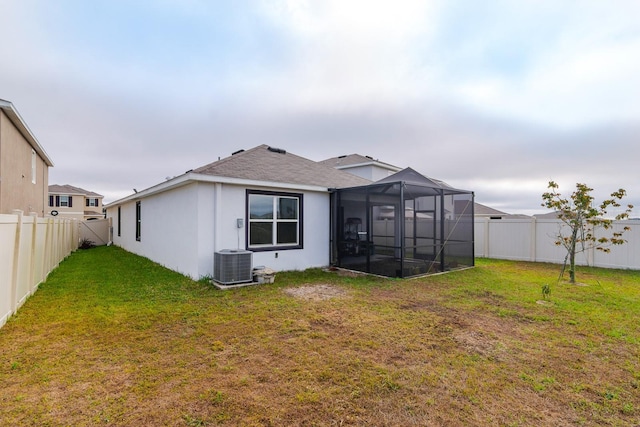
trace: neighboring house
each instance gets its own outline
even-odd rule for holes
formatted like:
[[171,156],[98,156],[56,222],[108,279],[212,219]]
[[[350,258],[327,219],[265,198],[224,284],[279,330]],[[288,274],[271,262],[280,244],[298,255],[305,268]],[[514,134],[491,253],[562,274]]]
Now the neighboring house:
[[502,219],[508,215],[507,213],[498,210],[482,204],[476,202],[474,205],[474,213],[476,218]]
[[554,211],[550,212],[542,214],[536,214],[533,216],[537,219],[559,219],[559,214],[561,213],[557,211]]
[[48,189],[48,168],[54,164],[11,102],[0,99],[0,214],[9,214],[15,209],[21,210],[26,214],[34,212],[39,216],[44,216]]
[[377,181],[385,178],[401,170],[402,168],[378,161],[369,156],[365,156],[358,154],[351,154],[349,155],[344,155],[328,159],[320,162],[320,163],[367,179],[373,181]]
[[367,185],[371,181],[266,145],[261,145],[246,151],[242,150],[226,158],[193,170],[107,205],[106,211],[113,224],[113,243],[127,250],[144,256],[167,267],[195,278],[214,276],[214,254],[227,250],[251,250],[254,266],[264,265],[277,270],[299,270],[330,265],[330,209],[331,189]]
[[60,215],[61,217],[72,218],[80,220],[87,220],[104,218],[103,210],[102,206],[103,196],[97,193],[93,192],[77,187],[69,185],[54,185],[48,187],[48,209],[47,214],[53,216]]
[[529,218],[531,217],[526,215],[520,214],[509,214],[479,203],[474,203],[474,210],[475,218],[488,218],[493,220],[500,219],[518,219]]

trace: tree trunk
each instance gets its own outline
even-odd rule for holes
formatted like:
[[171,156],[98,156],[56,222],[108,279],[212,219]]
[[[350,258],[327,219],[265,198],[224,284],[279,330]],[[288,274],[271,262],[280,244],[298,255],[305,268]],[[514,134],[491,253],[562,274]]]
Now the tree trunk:
[[571,239],[570,252],[570,267],[569,271],[570,277],[570,283],[574,284],[576,283],[575,278],[575,264],[576,246],[577,232],[578,232],[577,228],[574,228]]

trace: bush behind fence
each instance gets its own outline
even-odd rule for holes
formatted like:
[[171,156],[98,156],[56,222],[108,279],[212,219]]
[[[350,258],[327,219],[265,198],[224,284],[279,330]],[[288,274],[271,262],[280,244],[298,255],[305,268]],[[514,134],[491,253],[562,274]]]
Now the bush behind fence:
[[69,219],[55,218],[43,218],[33,215],[25,215],[20,211],[14,211],[14,214],[0,214],[0,328],[4,325],[10,316],[15,313],[18,309],[46,278],[51,271],[57,267],[62,260],[78,247],[79,236],[78,221]]

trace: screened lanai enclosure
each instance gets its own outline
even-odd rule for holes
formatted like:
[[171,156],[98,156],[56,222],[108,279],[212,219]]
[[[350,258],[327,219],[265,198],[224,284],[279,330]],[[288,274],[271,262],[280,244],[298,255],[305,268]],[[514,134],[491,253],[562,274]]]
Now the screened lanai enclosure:
[[408,168],[389,177],[366,186],[335,190],[332,195],[332,263],[338,267],[382,276],[406,278],[470,267],[474,265],[474,235],[473,192],[453,188],[442,182],[428,178]]

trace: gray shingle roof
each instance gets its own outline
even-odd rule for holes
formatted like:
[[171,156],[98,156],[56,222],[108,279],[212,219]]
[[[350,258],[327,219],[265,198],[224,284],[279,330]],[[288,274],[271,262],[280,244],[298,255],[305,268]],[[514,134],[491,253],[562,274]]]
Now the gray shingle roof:
[[336,168],[341,168],[341,167],[365,164],[370,164],[375,163],[381,166],[386,167],[393,170],[399,170],[400,168],[384,162],[374,159],[371,157],[358,154],[351,154],[347,155],[344,155],[327,159],[320,162],[319,163]]
[[371,181],[333,168],[329,166],[277,149],[272,148],[266,145],[261,145],[246,151],[239,152],[231,156],[207,165],[197,168],[192,172],[206,175],[292,184],[319,186],[330,188],[337,188],[369,185]]
[[488,216],[493,215],[497,216],[504,215],[510,215],[506,213],[485,205],[476,202],[475,204],[474,202],[474,213],[477,215],[483,215]]
[[433,188],[446,189],[454,189],[444,182],[436,179],[426,177],[413,169],[408,167],[394,174],[380,180],[375,183],[379,183],[403,181],[409,183]]
[[66,184],[67,185],[61,185],[53,184],[48,186],[48,192],[55,194],[72,195],[76,194],[81,195],[96,197],[104,197],[97,193],[93,192],[77,187]]

